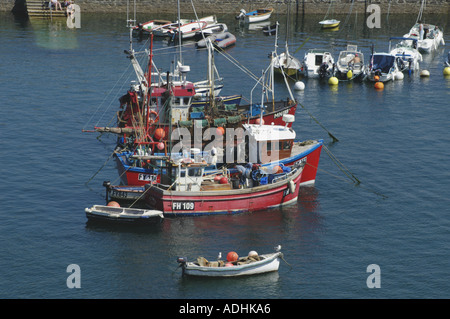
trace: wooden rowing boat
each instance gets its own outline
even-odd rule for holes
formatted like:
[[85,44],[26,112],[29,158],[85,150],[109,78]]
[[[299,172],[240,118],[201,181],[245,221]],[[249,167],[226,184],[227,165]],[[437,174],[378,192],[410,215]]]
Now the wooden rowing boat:
[[196,261],[189,262],[185,257],[178,258],[178,262],[182,268],[183,275],[207,277],[230,277],[245,276],[265,273],[269,272],[278,271],[280,262],[284,255],[279,251],[273,253],[260,255],[254,254],[232,261],[218,261],[210,262],[203,257],[199,257]]

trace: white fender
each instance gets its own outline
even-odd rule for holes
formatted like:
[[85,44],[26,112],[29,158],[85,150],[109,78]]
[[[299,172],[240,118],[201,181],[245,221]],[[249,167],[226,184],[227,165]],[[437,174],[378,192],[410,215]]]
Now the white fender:
[[289,183],[289,187],[290,193],[294,193],[296,188],[296,187],[295,183],[291,180]]

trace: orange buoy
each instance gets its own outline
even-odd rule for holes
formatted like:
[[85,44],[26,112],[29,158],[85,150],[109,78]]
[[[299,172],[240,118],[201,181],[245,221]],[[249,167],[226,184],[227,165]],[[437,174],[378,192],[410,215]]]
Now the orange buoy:
[[239,258],[237,253],[233,251],[232,251],[228,253],[227,256],[227,261],[232,262],[239,260],[237,259]]
[[118,202],[114,201],[109,201],[111,202],[108,202],[107,206],[114,207],[120,207],[120,204]]
[[165,136],[165,132],[163,128],[159,128],[155,130],[154,136],[156,140],[160,140],[164,138]]
[[222,178],[222,176],[218,175],[214,177],[214,181],[216,182],[220,182],[220,181]]
[[226,130],[222,127],[217,127],[216,131],[217,135],[221,136],[224,135],[225,131]]
[[227,184],[228,182],[228,181],[227,177],[221,177],[219,181],[220,184]]
[[265,121],[264,123],[264,119],[257,118],[259,119],[256,119],[255,123],[258,124],[264,125]]
[[379,81],[380,79],[381,78],[377,75],[375,75],[374,78],[375,81]]
[[229,262],[230,263],[226,263],[225,266],[226,267],[233,267],[234,265],[233,264]]
[[278,174],[283,173],[283,170],[281,166],[277,165],[275,166],[274,166],[272,171],[274,175],[275,174]]
[[375,89],[382,90],[384,89],[384,84],[381,82],[376,82],[375,85]]

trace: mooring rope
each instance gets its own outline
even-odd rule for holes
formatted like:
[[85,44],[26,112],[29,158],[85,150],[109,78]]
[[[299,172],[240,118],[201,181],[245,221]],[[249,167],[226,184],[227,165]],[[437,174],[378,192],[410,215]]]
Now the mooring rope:
[[282,259],[292,270],[292,266],[284,259],[284,256],[281,252],[279,256],[281,260]]
[[115,152],[114,150],[104,163],[95,173],[85,184],[86,185],[88,185],[89,182],[102,170],[113,156]]
[[153,185],[154,184],[150,183],[150,187],[147,188],[129,207],[130,208],[132,208],[137,202],[141,200],[141,198],[145,195],[147,191],[153,187]]
[[331,152],[324,144],[323,147],[323,148],[336,165],[352,180],[353,180],[356,185],[360,184],[361,183],[359,179],[352,173],[351,173],[349,169],[344,166]]
[[340,141],[318,121],[304,106],[304,105],[297,101],[297,102],[308,114],[316,123],[324,129],[333,140],[333,142],[337,142]]
[[[348,168],[343,165],[341,161],[339,161],[335,155],[331,153],[331,151],[324,145],[323,144],[323,149],[325,150],[327,154],[333,161],[340,170],[351,180],[355,186],[359,186],[364,188],[377,195],[380,196],[385,199],[389,197],[377,191],[368,188],[363,185],[359,178],[356,177]],[[319,170],[323,171],[325,170],[321,169]],[[327,171],[328,174],[333,175],[328,172]],[[311,164],[308,165],[312,166]]]

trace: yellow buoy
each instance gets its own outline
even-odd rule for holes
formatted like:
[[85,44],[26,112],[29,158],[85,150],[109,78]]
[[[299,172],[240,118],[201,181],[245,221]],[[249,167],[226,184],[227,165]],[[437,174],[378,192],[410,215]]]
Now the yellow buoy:
[[329,85],[337,85],[339,81],[338,80],[336,77],[330,77],[329,81],[328,82]]
[[347,73],[347,79],[351,79],[353,75],[352,71],[350,69]]
[[446,75],[450,75],[450,67],[445,67],[443,71],[443,74]]

